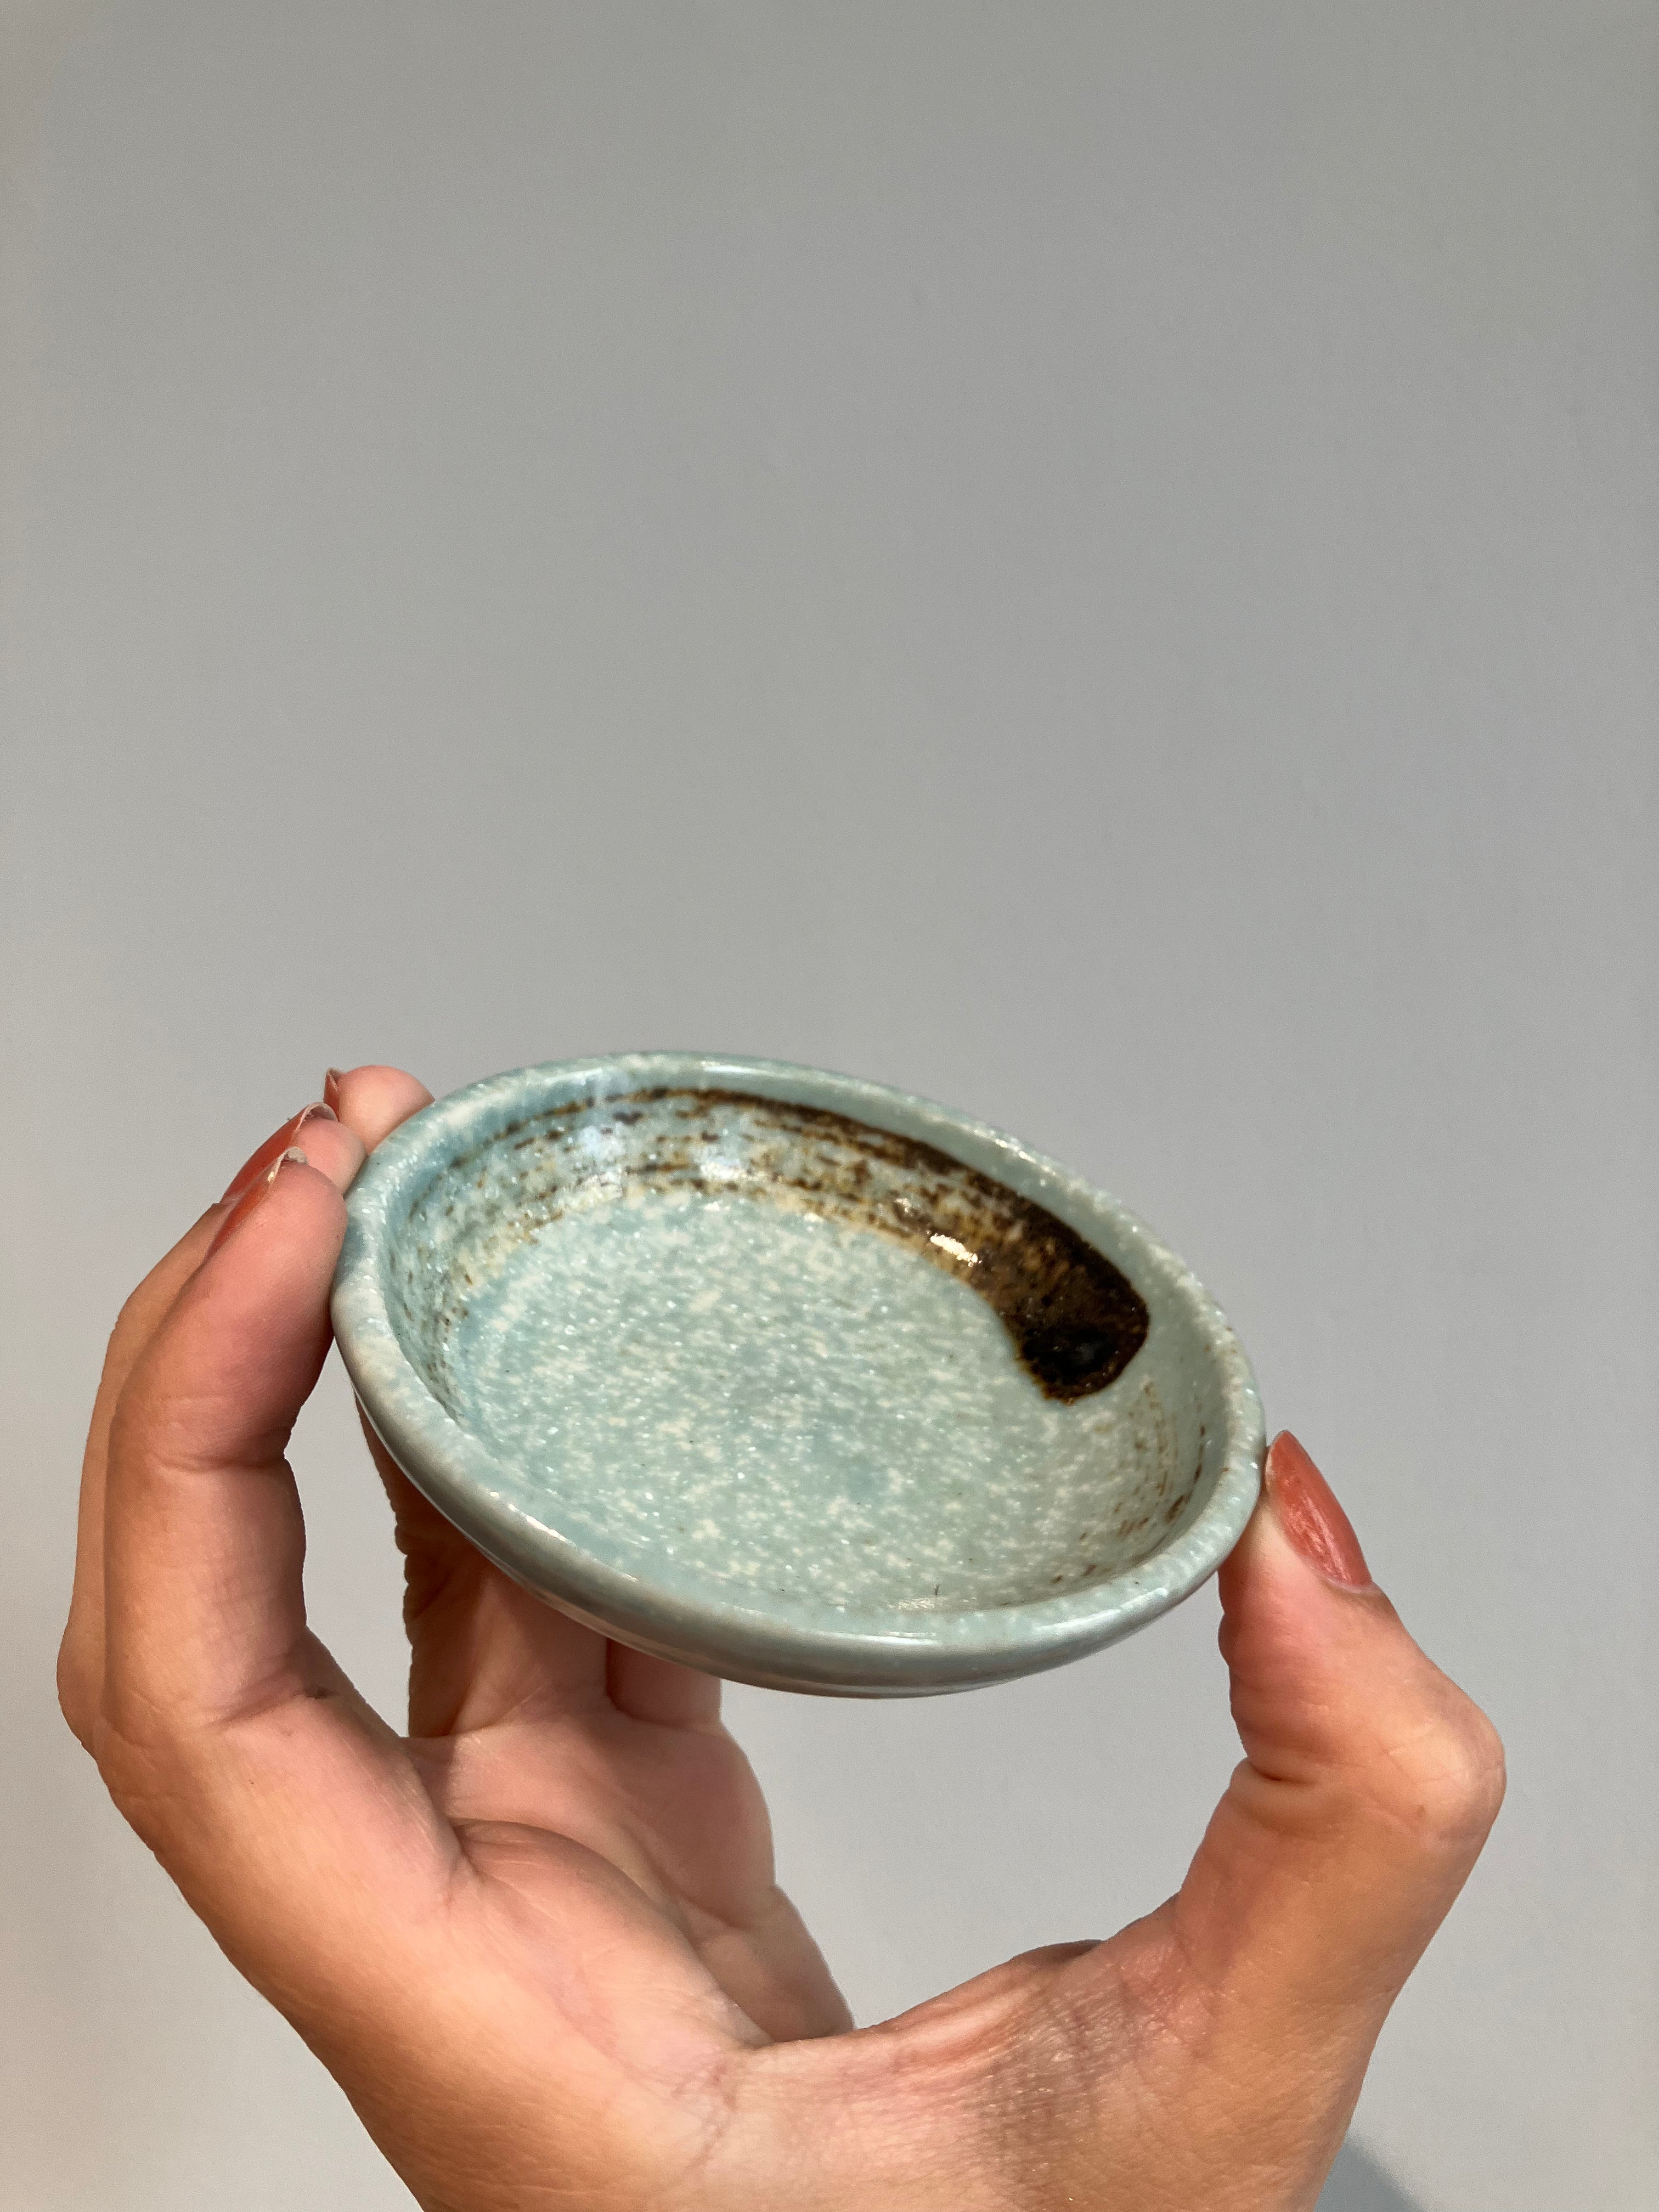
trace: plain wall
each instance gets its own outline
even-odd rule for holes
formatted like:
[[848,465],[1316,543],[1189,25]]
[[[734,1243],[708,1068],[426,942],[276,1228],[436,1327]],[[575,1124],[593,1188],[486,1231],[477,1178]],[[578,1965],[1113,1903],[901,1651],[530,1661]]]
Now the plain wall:
[[[519,1062],[630,1045],[738,1048],[852,1069],[970,1109],[1106,1183],[1182,1249],[1228,1308],[1257,1364],[1271,1425],[1292,1424],[1328,1471],[1408,1624],[1501,1725],[1513,1790],[1486,1860],[1387,2028],[1328,2204],[1340,2212],[1650,2212],[1656,2201],[1655,1066],[1655,11],[1540,0],[1129,6],[352,0],[10,6],[0,18],[9,843],[5,1547],[0,2203],[20,2212],[374,2212],[407,2201],[321,2070],[233,1974],[108,1807],[51,1702],[81,1437],[107,1327],[124,1292],[331,1061],[402,1060],[440,1090]],[[1173,1888],[1235,1759],[1209,1590],[1125,1647],[1023,1686],[889,1708],[733,1692],[733,1721],[773,1792],[782,1871],[866,2019],[1035,1942],[1107,1932]],[[382,1505],[333,1369],[299,1434],[315,1620],[368,1692],[398,1707],[397,1577]]]

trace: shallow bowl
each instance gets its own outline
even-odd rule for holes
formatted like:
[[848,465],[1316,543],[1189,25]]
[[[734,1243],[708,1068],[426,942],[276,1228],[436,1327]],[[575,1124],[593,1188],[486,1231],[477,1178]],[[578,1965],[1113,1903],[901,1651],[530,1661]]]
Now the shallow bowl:
[[1264,1425],[1248,1360],[1221,1313],[1189,1271],[1116,1201],[1011,1139],[947,1109],[866,1081],[776,1062],[653,1053],[528,1067],[471,1085],[415,1115],[374,1152],[355,1187],[332,1302],[336,1334],[362,1404],[392,1456],[419,1489],[501,1569],[569,1614],[632,1645],[719,1674],[779,1688],[880,1696],[969,1688],[1065,1662],[1127,1635],[1194,1590],[1240,1535],[1259,1491]]

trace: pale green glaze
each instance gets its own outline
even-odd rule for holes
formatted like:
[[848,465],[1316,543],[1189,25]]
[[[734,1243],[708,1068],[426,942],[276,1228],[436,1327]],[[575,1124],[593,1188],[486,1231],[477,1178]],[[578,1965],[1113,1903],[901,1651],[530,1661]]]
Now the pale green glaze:
[[[1196,1588],[1236,1541],[1255,1498],[1264,1441],[1261,1410],[1243,1352],[1194,1278],[1115,1202],[1008,1139],[931,1103],[850,1079],[772,1063],[655,1054],[522,1070],[470,1087],[416,1116],[375,1152],[353,1190],[333,1308],[343,1355],[373,1423],[409,1476],[500,1565],[556,1604],[627,1642],[739,1680],[842,1693],[902,1694],[969,1686],[1063,1662],[1130,1632]],[[1067,1404],[1043,1395],[970,1277],[805,1196],[755,1136],[741,1103],[702,1105],[695,1182],[659,1188],[641,1174],[684,1134],[661,1092],[796,1101],[931,1146],[1055,1214],[1127,1274],[1151,1312],[1147,1339],[1115,1382]]]

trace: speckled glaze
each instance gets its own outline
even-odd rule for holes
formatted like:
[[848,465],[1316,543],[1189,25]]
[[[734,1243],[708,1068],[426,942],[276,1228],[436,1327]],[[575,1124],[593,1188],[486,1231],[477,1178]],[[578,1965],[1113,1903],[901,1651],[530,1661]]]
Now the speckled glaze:
[[641,1649],[765,1686],[848,1694],[912,1694],[970,1687],[1065,1662],[1127,1634],[1197,1588],[1237,1541],[1257,1496],[1265,1432],[1249,1364],[1223,1316],[1188,1271],[1115,1201],[1011,1139],[938,1105],[853,1079],[777,1063],[657,1053],[529,1067],[471,1085],[416,1115],[374,1152],[353,1190],[332,1309],[341,1352],[374,1429],[415,1484],[505,1571],[580,1620]]

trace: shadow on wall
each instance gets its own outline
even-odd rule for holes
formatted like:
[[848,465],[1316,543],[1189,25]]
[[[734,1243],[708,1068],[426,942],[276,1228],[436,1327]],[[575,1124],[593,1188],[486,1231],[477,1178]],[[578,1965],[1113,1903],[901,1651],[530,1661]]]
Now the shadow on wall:
[[1401,2188],[1367,2151],[1350,2139],[1340,2153],[1317,2203],[1316,2212],[1424,2212],[1424,2208]]

